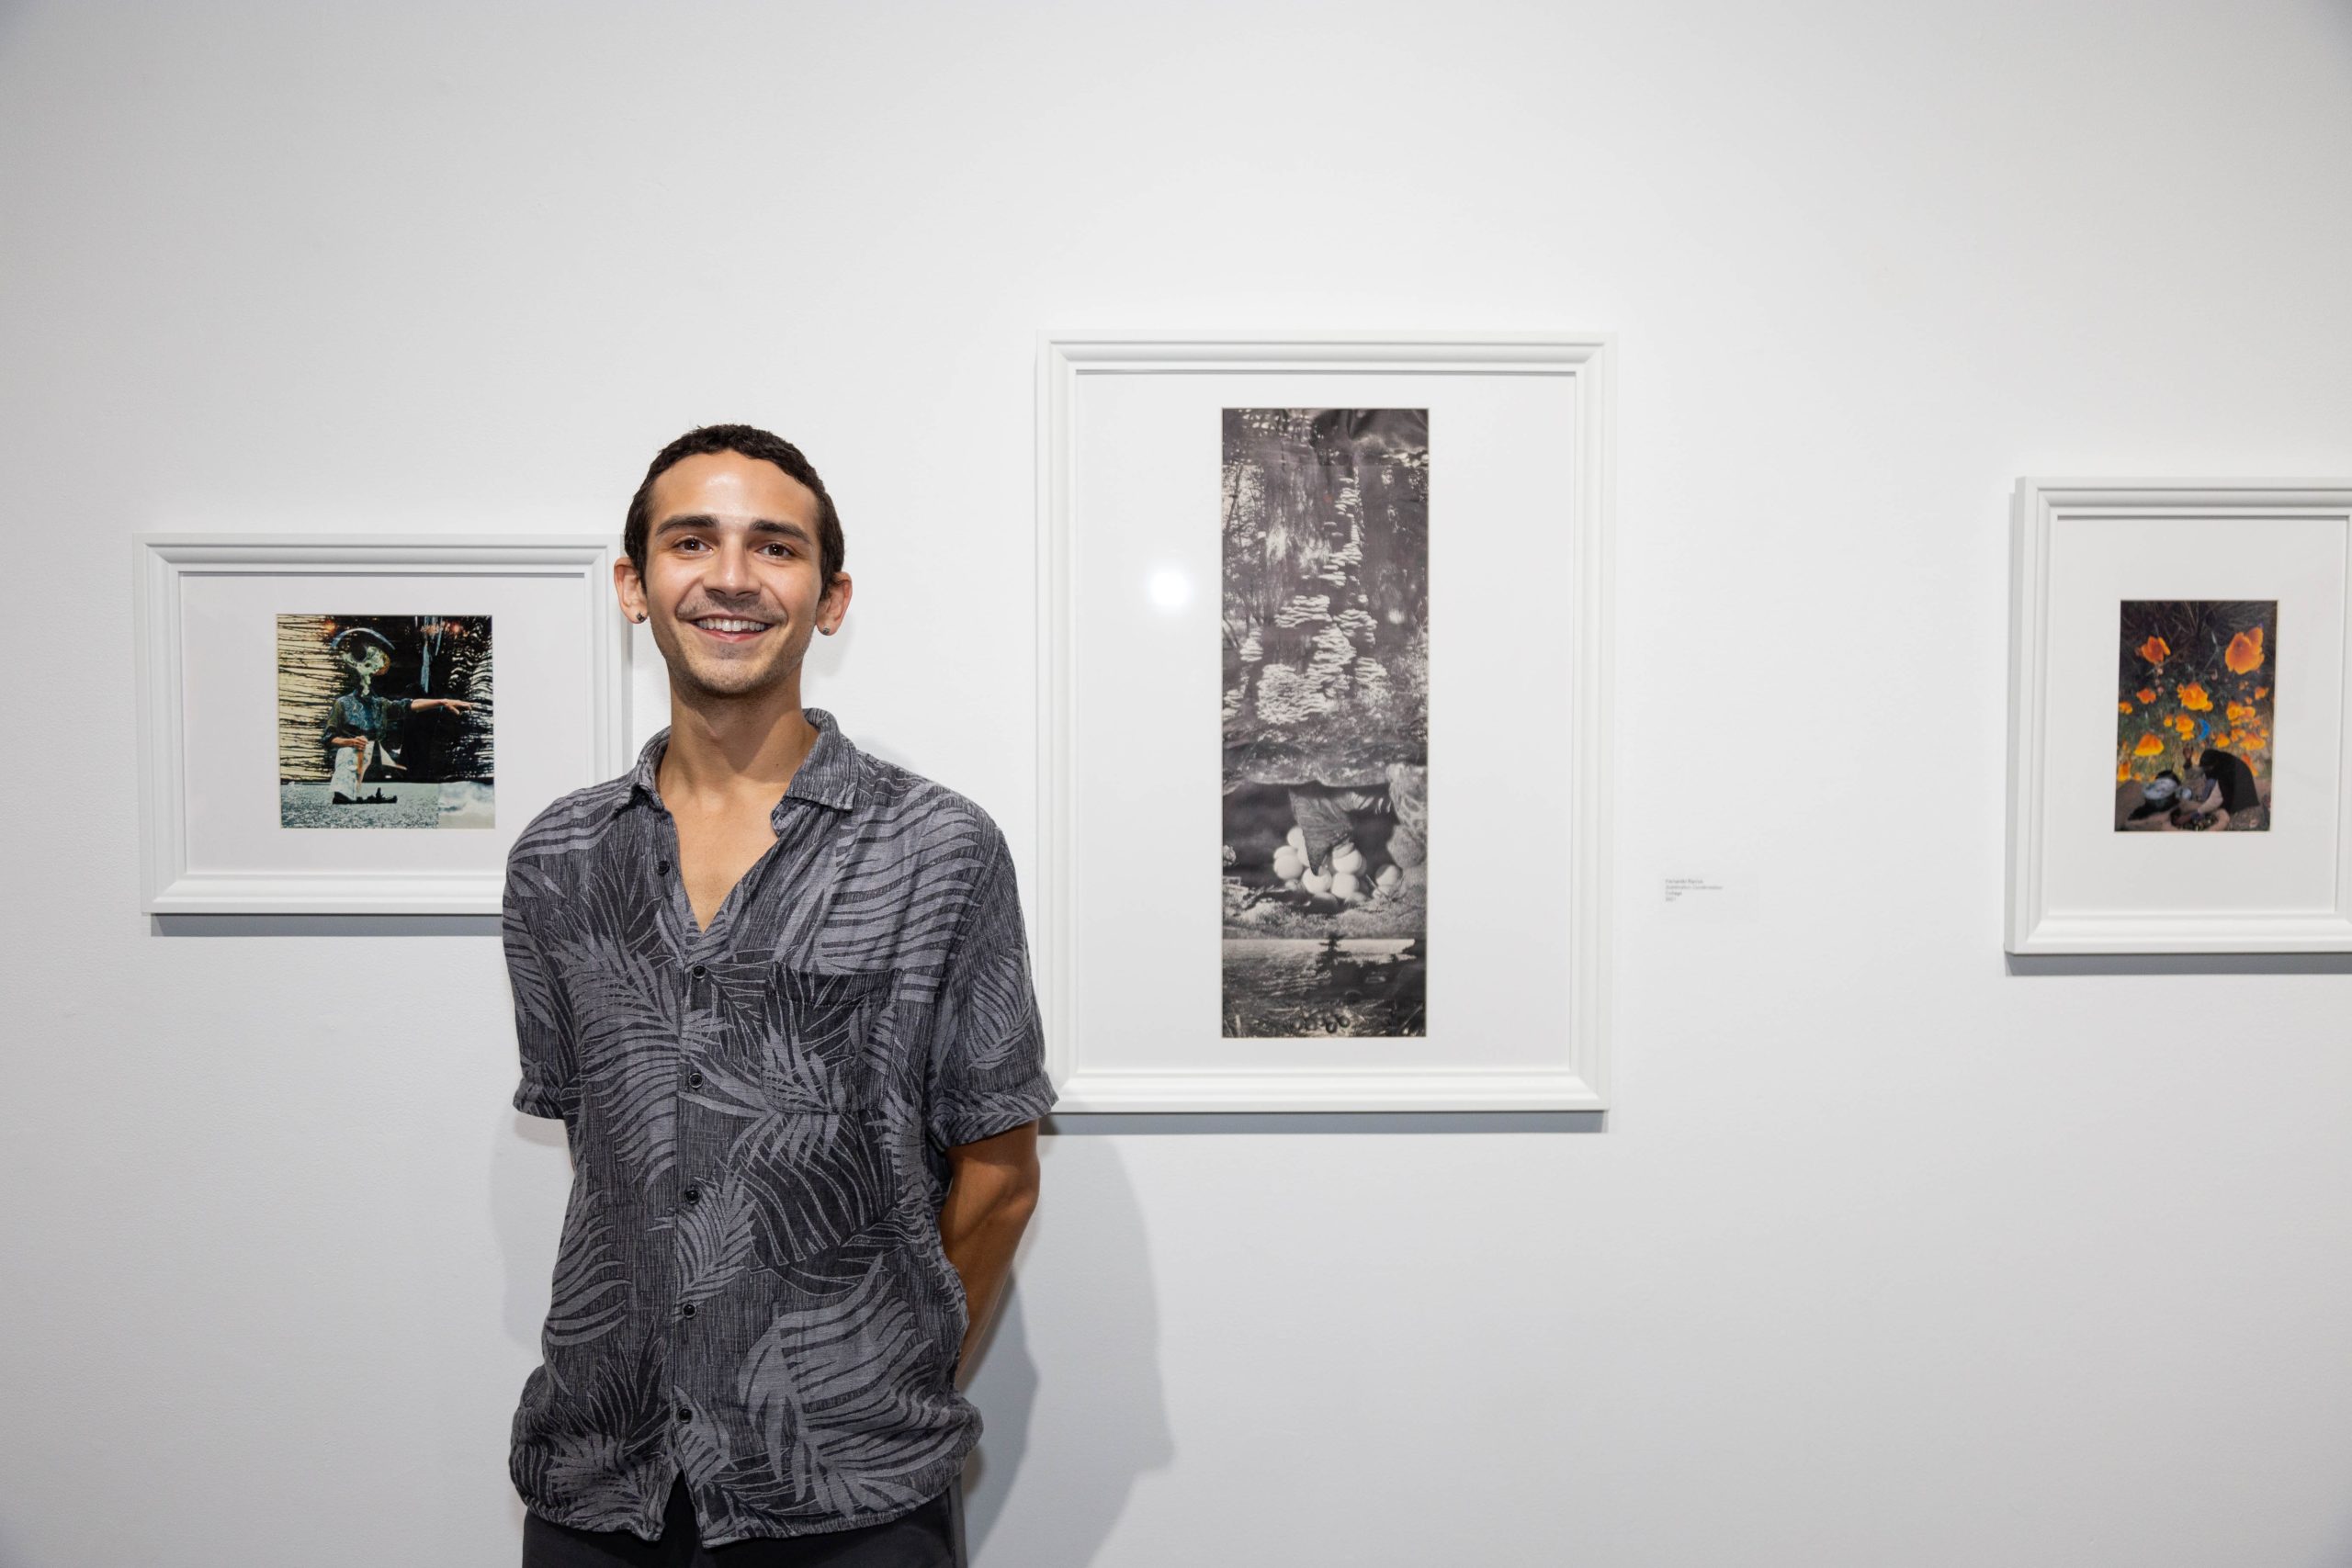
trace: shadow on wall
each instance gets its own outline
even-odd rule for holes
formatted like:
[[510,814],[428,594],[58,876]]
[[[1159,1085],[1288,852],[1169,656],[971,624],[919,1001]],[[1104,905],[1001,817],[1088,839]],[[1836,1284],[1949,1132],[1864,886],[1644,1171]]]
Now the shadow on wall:
[[[1079,1568],[1094,1562],[1141,1475],[1166,1467],[1174,1455],[1159,1369],[1157,1308],[1142,1213],[1132,1184],[1109,1141],[1094,1142],[1082,1161],[1072,1158],[1063,1139],[1041,1139],[1045,1195],[1023,1254],[1054,1225],[1055,1166],[1086,1168],[1085,1228],[1091,1250],[1075,1275],[1084,1285],[1040,1323],[1045,1360],[1062,1394],[1050,1412],[1067,1429],[1037,1435],[1033,1427],[1042,1373],[1030,1344],[1031,1319],[1019,1285],[1020,1266],[977,1359],[967,1391],[984,1414],[985,1432],[965,1472],[967,1552],[976,1568]],[[1042,1448],[1056,1473],[1023,1480],[1023,1472]]]

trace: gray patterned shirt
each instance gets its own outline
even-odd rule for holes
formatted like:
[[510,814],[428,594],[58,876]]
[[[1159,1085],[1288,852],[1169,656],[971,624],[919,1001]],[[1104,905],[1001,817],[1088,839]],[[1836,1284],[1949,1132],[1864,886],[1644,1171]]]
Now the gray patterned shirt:
[[503,927],[523,1069],[515,1107],[565,1122],[574,1170],[538,1368],[526,1380],[512,1430],[511,1476],[530,1510],[560,1524],[656,1538],[673,1476],[684,1474],[706,1545],[842,1529],[908,1513],[947,1488],[979,1432],[979,1416],[953,1385],[967,1305],[936,1227],[949,1171],[944,1150],[1035,1121],[1052,1105],[1016,888],[1001,832],[982,809],[953,791],[859,751],[822,710],[807,709],[820,736],[771,816],[777,840],[698,932],[677,866],[676,830],[655,785],[667,730],[649,742],[630,775],[561,798],[526,827],[508,858]]

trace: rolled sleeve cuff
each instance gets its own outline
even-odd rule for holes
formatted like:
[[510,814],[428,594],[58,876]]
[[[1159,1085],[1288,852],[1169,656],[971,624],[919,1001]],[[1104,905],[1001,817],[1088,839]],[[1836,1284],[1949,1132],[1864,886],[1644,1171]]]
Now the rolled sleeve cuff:
[[1057,1095],[1051,1081],[1042,1075],[1018,1089],[991,1092],[956,1103],[934,1108],[929,1121],[930,1131],[942,1147],[952,1147],[980,1141],[1042,1118],[1052,1110]]
[[529,1115],[552,1118],[562,1118],[568,1110],[566,1099],[552,1086],[527,1077],[521,1080],[513,1097],[513,1105],[517,1111]]

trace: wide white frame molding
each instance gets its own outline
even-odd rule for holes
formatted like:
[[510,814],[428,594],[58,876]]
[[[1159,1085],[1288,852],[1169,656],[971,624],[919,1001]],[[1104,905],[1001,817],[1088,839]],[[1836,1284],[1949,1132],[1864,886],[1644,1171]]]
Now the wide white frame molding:
[[[1037,968],[1049,1069],[1060,1093],[1056,1110],[1071,1112],[1600,1111],[1607,1108],[1611,970],[1611,670],[1615,346],[1610,334],[1587,333],[1249,333],[1079,331],[1040,333],[1037,364],[1040,806]],[[1075,411],[1083,379],[1101,377],[1260,376],[1563,377],[1574,382],[1574,420],[1557,434],[1574,478],[1563,501],[1573,535],[1572,688],[1556,694],[1559,723],[1572,729],[1569,916],[1555,950],[1566,972],[1571,1019],[1567,1038],[1544,1042],[1538,1068],[1337,1066],[1261,1070],[1107,1067],[1091,1063],[1076,1032],[1078,901],[1075,869],[1080,784],[1073,736],[1078,630],[1070,565],[1085,523],[1074,515]]]
[[[2352,773],[2346,766],[2346,738],[2352,737],[2352,641],[2341,630],[2352,604],[2352,480],[2273,479],[2019,479],[2013,508],[2006,948],[2017,954],[2352,952]],[[2063,738],[2052,734],[2053,621],[2067,610],[2053,603],[2053,556],[2087,529],[2122,525],[2151,531],[2185,522],[2227,540],[2233,558],[2260,558],[2281,523],[2338,535],[2337,569],[2322,575],[2275,569],[2289,588],[2334,606],[2334,646],[2301,649],[2337,684],[2326,712],[2334,737],[2311,761],[2333,781],[2332,791],[2304,787],[2306,797],[2334,805],[2313,823],[2312,852],[2329,864],[2305,867],[2326,890],[2321,897],[2239,897],[2199,908],[2194,894],[2233,840],[2256,835],[2185,835],[2141,846],[2151,853],[2173,852],[2186,897],[2170,908],[2120,898],[2072,904],[2053,897],[2049,871],[2054,833],[2049,755]],[[2297,633],[2282,624],[2281,649]]]
[[581,678],[590,682],[590,733],[582,737],[581,784],[619,774],[628,764],[627,626],[608,592],[616,548],[608,539],[582,536],[211,536],[142,534],[134,538],[141,799],[142,822],[141,909],[152,914],[496,914],[501,905],[503,863],[460,871],[190,871],[185,801],[202,782],[190,777],[183,653],[183,586],[197,576],[499,579],[579,579],[588,590],[573,634]]

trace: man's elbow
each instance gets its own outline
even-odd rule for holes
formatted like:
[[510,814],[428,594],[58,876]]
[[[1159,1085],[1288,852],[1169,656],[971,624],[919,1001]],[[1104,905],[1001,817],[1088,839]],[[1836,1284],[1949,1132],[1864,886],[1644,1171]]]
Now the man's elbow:
[[1039,1201],[1042,1184],[1040,1173],[1035,1168],[1028,1172],[1016,1195],[1017,1207],[1024,1220],[1035,1212]]
[[961,1226],[1005,1227],[1016,1234],[1038,1203],[1042,1174],[1035,1145],[1035,1123],[948,1150],[951,1171],[944,1209],[950,1223]]
[[1033,1159],[1024,1166],[1005,1169],[989,1205],[991,1216],[1007,1224],[1017,1226],[1024,1224],[1036,1209],[1041,1189],[1041,1172],[1036,1162]]

